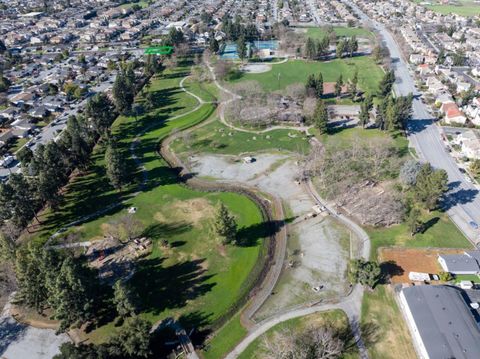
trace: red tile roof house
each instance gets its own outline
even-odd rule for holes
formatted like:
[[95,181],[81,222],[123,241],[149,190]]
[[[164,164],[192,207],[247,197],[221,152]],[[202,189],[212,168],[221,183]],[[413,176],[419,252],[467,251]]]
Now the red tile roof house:
[[459,110],[458,106],[454,103],[446,103],[442,105],[441,109],[444,114],[445,114],[445,122],[448,124],[456,123],[461,124],[465,124],[466,120],[466,116]]

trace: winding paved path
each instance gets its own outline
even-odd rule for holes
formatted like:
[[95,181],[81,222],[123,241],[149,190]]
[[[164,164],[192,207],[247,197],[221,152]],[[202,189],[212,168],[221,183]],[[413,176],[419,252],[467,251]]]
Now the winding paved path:
[[[312,306],[288,311],[280,313],[257,324],[250,328],[248,334],[225,358],[232,359],[236,358],[256,339],[274,326],[280,323],[290,319],[328,310],[337,309],[343,310],[346,314],[362,359],[368,358],[368,352],[361,337],[360,324],[361,307],[363,295],[363,287],[356,284],[350,294],[337,303],[320,304]],[[310,195],[317,203],[325,206],[330,214],[349,228],[354,232],[361,242],[361,257],[368,261],[370,254],[370,240],[368,234],[359,226],[347,217],[335,211],[332,205],[321,198],[309,179],[304,185]],[[230,99],[220,103],[218,111],[221,122],[225,125],[238,131],[254,133],[255,134],[263,133],[281,128],[283,129],[302,130],[308,133],[309,127],[302,128],[298,127],[278,126],[271,127],[262,131],[254,131],[236,127],[228,123],[224,117],[224,107],[229,103],[241,97],[220,85],[210,64],[207,64],[217,87],[230,95]],[[268,296],[258,301],[260,305],[251,314],[253,315],[268,297]],[[271,283],[272,291],[276,282]]]

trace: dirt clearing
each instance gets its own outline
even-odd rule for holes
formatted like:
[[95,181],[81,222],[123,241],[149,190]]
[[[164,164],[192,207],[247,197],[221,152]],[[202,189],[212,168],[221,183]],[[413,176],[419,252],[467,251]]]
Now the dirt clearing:
[[412,282],[408,277],[410,271],[434,274],[438,273],[442,270],[437,258],[439,254],[448,254],[461,253],[465,250],[457,249],[442,249],[428,248],[424,249],[418,248],[397,248],[388,247],[379,249],[379,262],[387,262],[392,261],[392,263],[389,267],[391,268],[391,283],[407,283]]

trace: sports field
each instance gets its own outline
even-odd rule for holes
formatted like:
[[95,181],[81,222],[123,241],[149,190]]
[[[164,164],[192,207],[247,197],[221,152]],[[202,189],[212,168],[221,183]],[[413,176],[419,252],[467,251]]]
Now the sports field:
[[243,81],[251,80],[258,81],[265,91],[271,92],[283,89],[289,85],[299,83],[304,84],[310,74],[317,74],[321,72],[325,82],[335,82],[341,73],[345,82],[349,79],[353,78],[355,71],[358,71],[358,84],[360,89],[376,94],[378,89],[378,85],[383,75],[382,69],[368,56],[362,56],[344,59],[338,59],[324,62],[296,60],[290,60],[285,63],[273,65],[271,70],[267,72],[257,74],[249,73],[242,74],[240,78],[232,81],[233,83]]
[[[432,1],[432,5],[424,5],[425,7],[438,13],[446,15],[449,14],[457,14],[466,17],[472,17],[480,14],[480,3],[470,0],[457,0],[456,3],[458,4],[443,4],[439,1]],[[422,0],[416,0],[417,3],[422,3]]]

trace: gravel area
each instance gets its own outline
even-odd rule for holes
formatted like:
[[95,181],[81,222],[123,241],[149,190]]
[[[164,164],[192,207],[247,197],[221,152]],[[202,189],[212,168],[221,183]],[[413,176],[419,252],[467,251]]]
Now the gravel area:
[[[346,289],[345,275],[349,256],[349,231],[334,220],[328,217],[319,216],[306,219],[315,203],[302,185],[298,184],[295,180],[299,170],[293,157],[288,155],[276,154],[262,154],[255,157],[256,161],[252,163],[244,163],[241,158],[235,156],[213,155],[208,154],[191,157],[191,163],[192,171],[202,177],[214,178],[229,182],[243,182],[254,186],[267,193],[271,193],[280,197],[288,207],[293,221],[290,227],[290,237],[288,241],[288,258],[283,272],[273,295],[259,311],[258,317],[265,317],[289,307],[307,302],[323,299],[337,298],[345,293]],[[323,286],[321,291],[315,292],[312,287]],[[289,267],[289,263],[295,262],[294,267]]]
[[25,358],[32,359],[50,359],[55,355],[59,353],[59,348],[62,343],[70,341],[69,337],[65,334],[56,335],[54,329],[40,329],[19,323],[9,315],[9,305],[7,303],[0,318],[0,357],[3,359],[21,359]]

